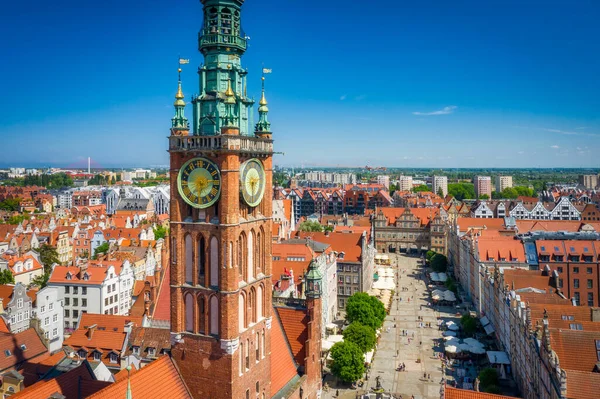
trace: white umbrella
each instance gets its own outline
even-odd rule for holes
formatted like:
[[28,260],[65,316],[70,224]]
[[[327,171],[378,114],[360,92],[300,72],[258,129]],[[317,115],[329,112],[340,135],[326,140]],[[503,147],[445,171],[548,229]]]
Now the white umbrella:
[[484,347],[484,344],[483,344],[479,341],[477,339],[471,338],[466,338],[462,341],[465,343],[471,346],[476,347]]
[[452,321],[448,321],[450,322],[446,322],[447,328],[451,330],[456,331],[459,329],[458,325]]
[[444,331],[442,334],[443,336],[448,337],[456,337],[456,332],[450,331]]
[[461,351],[461,350],[458,346],[452,345],[446,345],[445,348],[445,352],[450,353],[460,353]]
[[464,352],[470,351],[471,348],[473,348],[469,345],[465,343],[460,343],[459,346],[460,350]]
[[449,331],[446,332],[451,334],[453,335],[448,335],[443,337],[443,340],[447,341],[451,340],[456,339],[455,335],[457,335],[453,332]]
[[486,353],[485,349],[483,347],[475,346],[469,346],[469,347],[468,351],[475,354],[482,354]]

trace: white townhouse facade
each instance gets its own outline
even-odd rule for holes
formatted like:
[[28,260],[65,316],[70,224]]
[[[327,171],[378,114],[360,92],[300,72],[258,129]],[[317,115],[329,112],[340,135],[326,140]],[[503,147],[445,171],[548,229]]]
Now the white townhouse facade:
[[64,314],[64,328],[68,331],[75,329],[82,313],[128,315],[132,302],[132,293],[134,282],[134,273],[129,261],[109,261],[96,266],[82,267],[55,266],[47,286],[58,288],[59,297],[63,298]]
[[61,349],[64,341],[64,313],[63,300],[60,295],[60,291],[58,287],[49,287],[47,286],[38,292],[36,298],[36,305],[33,310],[33,314],[39,321],[39,327],[48,341],[49,345],[48,349],[52,353]]

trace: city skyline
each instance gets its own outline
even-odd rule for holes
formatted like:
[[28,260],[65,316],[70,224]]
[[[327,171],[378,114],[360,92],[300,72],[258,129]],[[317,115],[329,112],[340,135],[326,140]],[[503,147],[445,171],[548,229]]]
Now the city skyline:
[[[494,167],[595,167],[594,155],[600,148],[600,120],[597,116],[599,81],[594,77],[600,61],[596,38],[600,32],[593,19],[600,6],[588,1],[574,6],[547,5],[543,8],[514,2],[483,5],[471,2],[451,6],[437,1],[427,5],[400,5],[388,0],[374,7],[349,7],[347,2],[280,4],[272,0],[252,0],[253,6],[244,8],[243,26],[251,42],[241,64],[249,70],[249,91],[258,99],[262,64],[274,70],[266,84],[276,150],[286,154],[275,157],[275,164],[286,166],[343,167],[363,166],[455,168]],[[58,9],[44,3],[9,5],[0,31],[7,61],[1,65],[7,95],[2,101],[0,136],[9,152],[4,154],[3,165],[69,165],[89,156],[108,168],[120,165],[167,165],[167,137],[177,79],[177,56],[191,59],[182,74],[186,102],[199,85],[195,69],[203,61],[194,38],[201,25],[201,4],[192,0],[175,4],[130,2],[124,5],[109,0],[101,5],[81,4],[68,0]],[[36,30],[16,30],[25,16]]]

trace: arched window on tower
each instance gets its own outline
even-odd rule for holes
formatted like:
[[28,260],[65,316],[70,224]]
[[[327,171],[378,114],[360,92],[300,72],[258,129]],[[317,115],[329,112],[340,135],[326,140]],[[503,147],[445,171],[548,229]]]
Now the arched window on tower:
[[188,293],[185,297],[185,330],[188,332],[194,332],[194,299],[192,295]]
[[249,357],[249,351],[250,343],[249,339],[246,340],[245,351],[245,366],[246,370],[249,370],[250,366]]
[[227,8],[223,8],[221,11],[221,33],[226,35],[231,34],[232,22],[232,18],[231,11]]
[[258,363],[260,359],[260,342],[260,331],[257,331],[256,334],[256,338],[255,357],[255,361]]
[[255,291],[253,287],[249,292],[247,303],[248,312],[247,316],[248,324],[254,323],[256,322],[255,315]]
[[241,344],[240,342],[239,353],[239,371],[240,375],[242,375],[244,371],[244,346],[243,341]]
[[247,261],[247,279],[244,281],[252,281],[255,275],[254,272],[254,244],[254,233],[255,232],[251,231],[247,238],[247,245],[246,249]]
[[215,295],[210,298],[210,334],[213,335],[218,335],[219,333],[219,316],[218,301]]
[[206,248],[204,236],[200,235],[200,239],[198,241],[198,285],[205,285],[206,255]]
[[255,258],[256,270],[256,275],[260,274],[262,270],[261,253],[262,255],[262,236],[260,232],[258,232],[256,236],[257,241],[256,244],[256,249],[255,254],[256,254]]
[[263,328],[262,334],[262,338],[261,353],[261,357],[265,359],[266,345],[265,331]]
[[256,320],[258,321],[262,319],[263,315],[263,293],[262,286],[259,285],[256,290]]
[[219,247],[218,243],[217,238],[213,236],[210,241],[210,285],[214,287],[219,286],[219,270],[218,266],[219,262]]
[[245,298],[243,294],[240,294],[239,297],[239,330],[242,331],[245,329],[246,325],[246,307]]
[[206,330],[205,327],[206,319],[205,321],[206,316],[205,301],[203,296],[199,296],[198,301],[198,332],[201,334],[206,334]]
[[193,276],[193,252],[192,237],[188,234],[185,238],[185,280],[188,284],[192,284]]
[[228,255],[227,260],[228,258],[228,264],[229,268],[232,268],[233,266],[233,242],[230,241],[229,244],[229,250],[227,254]]

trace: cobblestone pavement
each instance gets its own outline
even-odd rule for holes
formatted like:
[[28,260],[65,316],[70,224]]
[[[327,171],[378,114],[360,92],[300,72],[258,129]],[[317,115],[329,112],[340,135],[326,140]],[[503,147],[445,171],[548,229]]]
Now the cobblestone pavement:
[[[440,314],[428,306],[429,296],[425,283],[421,276],[422,269],[418,264],[419,258],[397,254],[389,254],[397,277],[397,290],[391,306],[389,315],[386,317],[377,349],[364,389],[368,391],[376,385],[376,377],[381,376],[381,383],[386,392],[390,392],[397,398],[410,399],[413,394],[415,399],[439,399],[442,376],[441,363],[436,356],[435,349],[441,334],[437,326],[438,316],[453,317],[449,314]],[[357,391],[340,389],[340,398],[356,398]],[[336,389],[332,389],[328,392],[324,392],[323,398],[334,398]],[[405,363],[405,371],[400,372],[396,370],[400,363]],[[430,323],[431,328],[420,327],[420,323]],[[416,319],[422,316],[422,322]],[[402,291],[403,286],[409,291]]]

